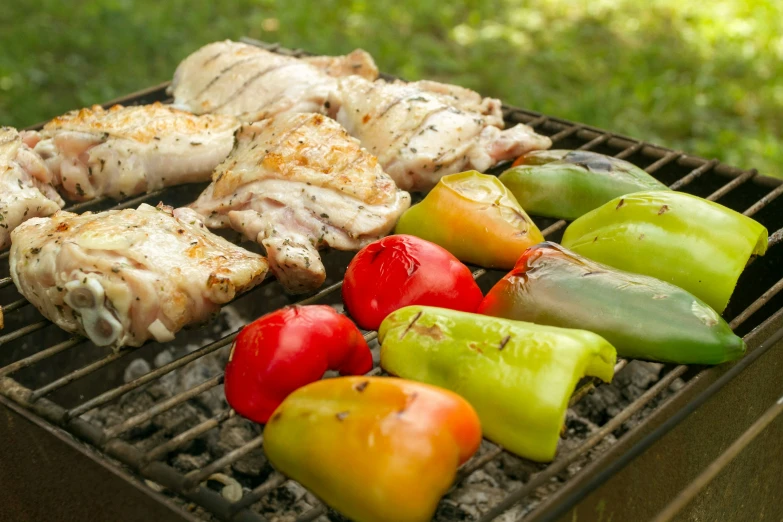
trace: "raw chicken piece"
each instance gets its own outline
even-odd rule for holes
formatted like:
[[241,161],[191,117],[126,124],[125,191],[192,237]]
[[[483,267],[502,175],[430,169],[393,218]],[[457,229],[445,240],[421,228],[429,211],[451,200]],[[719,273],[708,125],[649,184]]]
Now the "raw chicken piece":
[[551,139],[537,134],[530,127],[520,124],[504,131],[500,100],[482,97],[469,89],[428,81],[410,83],[377,81],[373,82],[353,76],[341,79],[339,89],[330,100],[330,104],[340,109],[332,112],[338,121],[372,153],[376,155],[380,164],[402,189],[416,191],[428,191],[445,175],[473,169],[483,172],[501,161],[513,159],[529,151],[550,148]]
[[43,160],[25,144],[17,130],[9,127],[1,127],[0,132],[0,250],[10,246],[10,234],[18,225],[30,218],[51,215],[63,207],[64,202],[51,184],[52,175]]
[[233,134],[240,123],[229,115],[198,116],[157,103],[149,105],[124,107],[116,105],[106,111],[100,106],[70,112],[47,123],[39,133],[31,133],[25,138],[46,161],[55,178],[55,182],[70,199],[86,200],[105,195],[118,199],[176,184],[207,181],[212,171],[229,153],[233,145]]
[[376,158],[368,153],[335,122],[319,114],[283,114],[268,120],[243,126],[237,134],[237,146],[229,157],[215,171],[212,183],[191,207],[206,217],[205,223],[211,227],[232,227],[266,247],[271,269],[288,291],[296,293],[315,289],[323,283],[326,274],[317,249],[326,246],[344,250],[357,250],[391,231],[399,217],[410,205],[410,194],[398,189],[377,163]]
[[138,209],[116,210],[78,215],[62,211],[49,218],[30,219],[14,231],[10,259],[10,273],[17,288],[42,314],[67,331],[84,334],[99,346],[139,346],[149,339],[165,342],[173,339],[176,332],[186,325],[203,321],[219,311],[220,306],[262,281],[269,267],[264,257],[247,251],[208,231],[196,213],[189,209],[142,204]]
[[373,80],[379,75],[371,55],[358,49],[344,57],[315,57],[299,59],[267,51],[256,46],[226,40],[206,45],[183,60],[176,70],[169,91],[175,97],[174,105],[198,114],[209,113],[229,114],[246,121],[256,121],[285,112],[325,112],[330,108],[326,100],[337,87],[336,76],[357,75]]

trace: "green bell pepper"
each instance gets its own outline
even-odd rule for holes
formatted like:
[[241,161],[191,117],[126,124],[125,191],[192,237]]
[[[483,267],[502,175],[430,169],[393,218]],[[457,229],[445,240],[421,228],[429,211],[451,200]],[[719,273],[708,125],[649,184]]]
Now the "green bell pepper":
[[569,400],[579,380],[586,375],[608,381],[612,380],[617,352],[605,339],[591,332],[538,325],[432,307],[409,306],[390,314],[381,325],[378,336],[381,343],[381,366],[391,374],[449,389],[464,397],[475,409],[479,416],[485,436],[512,452],[530,459],[543,462],[553,460]]
[[623,160],[588,151],[568,150],[547,150],[531,152],[519,158],[512,168],[500,175],[499,180],[511,190],[521,206],[534,215],[572,220],[619,196],[641,191],[658,190],[668,190],[666,186],[635,165]]
[[742,339],[734,334],[728,324],[704,302],[682,289],[651,277],[620,271],[580,256],[556,244],[547,242],[529,248],[518,261],[516,267],[490,290],[479,308],[479,313],[511,319],[570,328],[581,328],[597,333],[614,345],[619,356],[680,364],[717,364],[742,357],[746,347]]
[[725,309],[739,277],[752,255],[763,255],[767,248],[768,234],[766,228],[752,219],[723,206],[688,194],[672,191],[638,192],[615,199],[577,219],[566,229],[562,242],[564,246],[581,255],[622,270],[651,276],[669,282],[694,294],[720,313]]
[[444,176],[424,200],[408,209],[400,218],[394,233],[413,235],[437,244],[449,251],[461,261],[486,267],[511,269],[526,248],[544,240],[541,233],[510,192],[495,176],[480,174],[476,170]]

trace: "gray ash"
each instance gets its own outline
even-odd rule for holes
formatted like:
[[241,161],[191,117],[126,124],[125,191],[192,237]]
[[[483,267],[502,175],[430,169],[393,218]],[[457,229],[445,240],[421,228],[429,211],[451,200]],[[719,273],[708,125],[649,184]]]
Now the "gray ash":
[[[546,468],[545,464],[535,463],[504,452],[469,475],[445,495],[435,514],[435,521],[475,521],[485,512]],[[565,421],[565,429],[557,451],[561,456],[572,451],[659,380],[664,373],[665,365],[633,361],[617,374],[612,384],[599,386],[568,411]],[[148,409],[155,404],[220,374],[227,361],[230,346],[226,346],[123,396],[118,401],[83,416],[89,421],[103,427],[109,427]],[[123,439],[146,453],[174,436],[228,410],[222,386],[218,386],[122,434]],[[259,436],[263,427],[237,416],[233,416],[165,458],[165,462],[183,474],[199,469]],[[677,379],[671,387],[612,434],[536,490],[523,502],[516,505],[497,520],[510,522],[526,516],[544,499],[559,489],[563,484],[610,447],[622,435],[650,413],[663,400],[684,383]],[[336,512],[323,506],[317,498],[296,482],[288,480],[272,490],[250,508],[272,522],[288,522],[318,507],[325,511],[314,520],[321,522],[342,522],[346,519]],[[232,492],[246,494],[269,478],[273,472],[262,448],[252,451],[206,482],[206,486],[226,496]],[[129,362],[124,373],[126,383],[240,327],[243,321],[227,307],[228,312],[210,333],[214,339],[205,339],[201,344],[161,351],[150,361],[138,359]],[[214,520],[207,512],[163,489],[175,502],[204,520]],[[485,440],[476,455],[481,455],[497,447]]]

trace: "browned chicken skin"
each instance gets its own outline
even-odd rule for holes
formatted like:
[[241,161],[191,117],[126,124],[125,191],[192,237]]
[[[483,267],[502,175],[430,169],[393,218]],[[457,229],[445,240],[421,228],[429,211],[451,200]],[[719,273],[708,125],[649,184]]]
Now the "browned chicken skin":
[[177,68],[169,91],[174,97],[175,106],[200,114],[212,113],[233,115],[245,121],[256,121],[286,112],[326,112],[329,108],[328,99],[337,86],[336,78],[348,75],[356,75],[373,80],[378,77],[378,70],[369,54],[359,49],[340,57],[320,56],[300,59],[267,51],[256,46],[227,40],[206,45],[184,59]]
[[18,289],[42,314],[67,331],[84,334],[99,346],[139,346],[150,338],[162,342],[173,340],[175,333],[188,324],[204,321],[219,310],[220,306],[263,280],[268,266],[264,257],[249,252],[208,231],[197,214],[190,209],[142,204],[138,209],[116,210],[78,215],[62,211],[49,218],[33,218],[14,230],[9,262],[11,275]]
[[10,246],[10,234],[18,225],[30,218],[50,215],[58,211],[65,204],[52,185],[52,175],[41,157],[25,144],[22,137],[15,129],[3,126],[0,130],[0,250]]
[[551,139],[537,134],[530,127],[520,124],[504,130],[500,100],[485,98],[466,88],[429,81],[408,83],[379,80],[372,82],[356,76],[340,79],[340,87],[331,98],[336,119],[373,154],[377,155],[380,164],[402,189],[414,191],[428,191],[445,175],[473,169],[483,172],[499,162],[513,159],[531,150],[546,149],[551,146]]
[[319,114],[286,114],[242,127],[237,134],[237,145],[229,157],[215,171],[212,183],[191,207],[204,216],[209,227],[232,227],[266,248],[271,269],[289,292],[304,292],[318,288],[326,277],[317,249],[327,246],[343,250],[356,250],[391,231],[399,217],[410,205],[410,194],[398,189],[380,167],[375,157],[368,153],[335,122]]
[[99,106],[70,112],[47,123],[39,133],[27,133],[26,139],[46,161],[54,176],[55,182],[69,199],[86,200],[105,195],[114,198],[122,198],[172,185],[208,180],[214,167],[227,156],[233,145],[233,134],[240,122],[229,116],[198,116],[154,102],[150,105],[123,107],[118,105],[106,110]]

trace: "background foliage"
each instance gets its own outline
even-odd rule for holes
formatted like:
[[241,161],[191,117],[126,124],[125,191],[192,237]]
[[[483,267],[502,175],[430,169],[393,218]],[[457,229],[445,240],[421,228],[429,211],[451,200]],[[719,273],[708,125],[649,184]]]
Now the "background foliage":
[[235,0],[223,2],[198,2],[179,0],[17,0],[3,3],[0,18],[0,124],[25,126],[74,108],[106,100],[169,79],[178,61],[201,45],[214,40],[247,36],[322,53],[342,53],[361,46],[373,54],[382,70],[410,79],[429,78],[461,84],[516,105],[586,123],[745,167],[755,166],[770,175],[782,175],[783,81],[783,3],[778,0],[713,0],[707,3],[678,0],[592,0],[584,3],[572,0],[502,0],[455,2],[428,0],[357,0],[347,1]]

